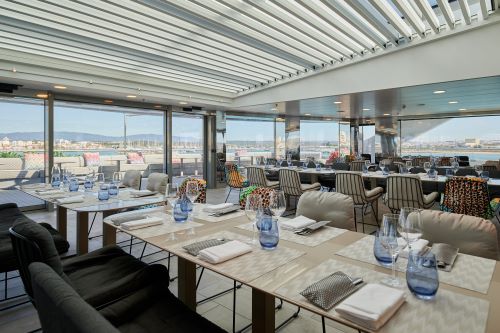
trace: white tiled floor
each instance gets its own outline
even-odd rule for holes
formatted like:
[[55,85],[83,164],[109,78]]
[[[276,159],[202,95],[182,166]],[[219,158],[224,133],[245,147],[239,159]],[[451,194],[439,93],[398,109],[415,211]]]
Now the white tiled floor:
[[[28,332],[40,327],[35,309],[30,303],[16,308],[0,312],[0,332],[4,333],[17,332]],[[232,331],[232,292],[202,304],[196,309],[199,313],[228,331]],[[206,270],[201,281],[198,293],[198,300],[234,286],[233,281]],[[321,321],[320,317],[302,309],[298,317],[280,330],[282,332],[321,332]],[[236,322],[236,330],[251,323],[251,293],[250,288],[244,286],[237,291]],[[27,213],[31,218],[39,222],[47,222],[55,225],[55,212],[35,211]],[[207,198],[209,203],[216,203],[224,201],[226,194],[226,189],[208,190]],[[295,311],[296,307],[285,303],[284,308],[276,312],[276,324],[280,323]],[[20,279],[16,279],[9,282],[9,296],[22,292],[22,285]],[[352,330],[337,324],[331,321],[327,321],[327,332],[352,332]],[[75,249],[75,232],[73,223],[68,223],[68,232],[71,249]],[[166,257],[166,253],[162,252],[143,258],[146,263]],[[98,249],[101,245],[101,238],[94,238],[89,243],[89,250]],[[96,223],[90,236],[101,235],[100,223]],[[170,272],[171,276],[176,276],[176,258],[172,258]],[[132,253],[136,256],[140,256],[143,245],[133,246]],[[177,281],[170,283],[170,288],[175,295],[177,291]],[[159,250],[149,245],[146,250],[146,255]],[[116,240],[121,241],[130,239],[124,234],[119,234]],[[237,202],[237,192],[233,191],[229,201]],[[366,232],[374,231],[373,227],[367,227]],[[76,217],[69,215],[68,222]],[[0,305],[1,307],[13,302],[7,302]],[[166,265],[168,261],[164,260],[160,262]],[[98,215],[98,221],[102,218]]]

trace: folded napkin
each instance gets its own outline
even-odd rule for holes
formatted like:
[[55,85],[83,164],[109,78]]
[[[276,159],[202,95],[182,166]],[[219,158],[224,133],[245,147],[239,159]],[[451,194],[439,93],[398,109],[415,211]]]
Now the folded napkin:
[[144,219],[146,218],[146,215],[142,213],[138,214],[137,213],[135,214],[128,214],[123,216],[113,217],[111,219],[114,225],[120,225],[125,222],[134,221]]
[[232,203],[221,203],[223,204],[210,205],[206,205],[203,209],[204,212],[213,213],[224,211],[227,209],[236,206]]
[[64,191],[59,189],[42,189],[34,191],[36,192],[40,195],[48,195],[60,193],[64,193]]
[[222,239],[210,239],[197,242],[193,243],[183,246],[183,250],[184,249],[190,254],[194,256],[198,256],[199,252],[204,249],[216,246],[221,245],[230,241],[232,240],[228,239],[220,238]]
[[148,227],[162,224],[163,222],[162,218],[158,217],[146,217],[146,218],[138,220],[133,221],[125,222],[120,225],[122,229],[129,230],[133,230]]
[[335,308],[336,312],[343,317],[359,325],[372,330],[377,330],[383,326],[395,313],[405,301],[405,295],[403,291],[379,284],[368,284],[346,299]]
[[199,252],[199,258],[213,264],[217,264],[231,259],[242,255],[252,251],[252,248],[248,245],[237,240],[233,240],[224,244],[204,249]]
[[428,174],[426,173],[418,173],[417,175],[422,178],[424,177],[428,177]]
[[279,223],[282,229],[286,230],[290,230],[292,231],[302,229],[316,223],[316,221],[308,218],[304,216],[300,215],[292,219],[279,221]]
[[438,269],[449,272],[452,268],[456,258],[458,254],[459,249],[455,247],[448,244],[442,243],[434,243],[430,251],[435,254]]
[[139,197],[150,196],[155,194],[158,193],[153,191],[147,190],[131,190],[130,193],[131,196],[134,197]]
[[[398,238],[397,240],[398,242],[398,246],[403,250],[400,250],[399,255],[400,257],[404,258],[408,258],[409,256],[409,247],[406,242],[407,241],[402,238]],[[412,250],[421,253],[425,250],[429,242],[428,240],[420,239],[419,239],[412,244]]]
[[84,202],[85,199],[83,195],[76,195],[78,196],[73,196],[64,198],[60,198],[56,199],[56,202],[60,204],[64,204],[79,203]]

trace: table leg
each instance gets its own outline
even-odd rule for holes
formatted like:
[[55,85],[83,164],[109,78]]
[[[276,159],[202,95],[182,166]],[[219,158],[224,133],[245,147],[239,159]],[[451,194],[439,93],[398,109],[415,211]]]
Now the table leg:
[[274,332],[275,330],[275,300],[274,296],[262,291],[252,287],[252,332],[263,332],[261,333]]
[[373,189],[377,187],[377,180],[376,178],[370,177],[370,189]]
[[80,255],[88,253],[88,222],[89,212],[77,212],[77,216],[76,223],[77,221],[76,232],[76,238],[77,254]]
[[67,209],[61,206],[57,206],[57,212],[56,210],[57,220],[57,229],[60,235],[66,240],[67,240]]
[[178,257],[178,298],[184,303],[191,309],[195,311],[196,309],[196,264],[183,258]]
[[[102,224],[103,228],[103,236],[102,241],[103,247],[109,245],[115,245],[116,243],[116,228],[108,224],[103,222]],[[112,215],[112,213],[108,212],[104,211],[106,212],[103,212],[103,219],[110,215]]]

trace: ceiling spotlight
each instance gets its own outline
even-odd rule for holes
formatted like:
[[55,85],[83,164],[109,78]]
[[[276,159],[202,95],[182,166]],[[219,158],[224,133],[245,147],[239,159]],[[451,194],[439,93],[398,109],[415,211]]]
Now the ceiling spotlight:
[[67,87],[62,85],[54,85],[54,88],[57,89],[61,89],[62,90],[67,89]]
[[446,90],[436,90],[432,92],[435,94],[442,94],[446,92]]
[[154,108],[160,108],[163,106],[159,105],[154,105]]
[[459,111],[465,111],[468,109],[464,108],[460,108]]
[[390,116],[390,114],[389,113],[385,113],[382,115],[386,116]]
[[308,113],[305,113],[305,116],[310,116],[312,114]]
[[447,103],[452,104],[456,104],[459,102],[457,101],[450,101]]
[[344,113],[346,111],[340,110],[338,110],[337,113]]
[[334,104],[342,104],[342,102],[340,101],[335,101]]
[[324,119],[327,121],[331,121],[333,119],[329,118]]
[[113,103],[113,100],[109,99],[105,99],[104,102],[104,103],[109,104]]
[[35,97],[42,98],[48,98],[48,94],[46,93],[39,93],[35,95],[37,96]]
[[128,95],[125,97],[130,98],[135,98],[138,96],[134,95]]
[[366,111],[370,111],[370,109],[368,108],[364,108],[361,110]]
[[278,109],[276,108],[272,108],[269,110],[274,111],[278,111]]
[[14,73],[18,72],[17,71],[17,70],[14,66],[12,69],[13,74]]
[[187,105],[188,103],[189,102],[181,101],[178,103],[181,105]]

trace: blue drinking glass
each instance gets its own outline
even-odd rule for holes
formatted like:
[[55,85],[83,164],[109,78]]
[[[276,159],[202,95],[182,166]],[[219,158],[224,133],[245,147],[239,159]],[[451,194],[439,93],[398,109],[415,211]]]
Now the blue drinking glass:
[[94,186],[94,182],[91,178],[87,177],[84,182],[84,187],[86,191],[88,191],[92,190],[93,186]]
[[317,163],[319,164],[316,164],[316,171],[321,171],[321,164]]
[[174,221],[180,223],[186,222],[188,218],[188,211],[182,209],[182,204],[180,201],[182,200],[178,200],[178,201],[174,203],[173,214]]
[[374,244],[373,252],[375,257],[379,264],[385,267],[391,268],[392,264],[392,260],[390,250],[382,245],[380,241],[380,235],[379,237],[380,230],[377,230],[375,237]]
[[278,222],[277,218],[274,218],[270,216],[265,215],[260,218],[259,241],[263,249],[268,250],[272,250],[276,248],[279,242],[279,233]]
[[70,192],[74,192],[78,191],[79,187],[79,184],[78,179],[74,178],[71,178],[69,184],[69,190]]
[[418,252],[412,251],[409,256],[406,274],[407,285],[410,290],[417,298],[425,300],[431,300],[435,298],[439,285],[439,280],[437,268],[437,262],[434,254],[430,252],[420,256]]
[[54,175],[53,177],[52,175],[52,179],[51,184],[53,188],[59,188],[61,183],[60,178],[60,176],[58,175]]
[[482,171],[481,174],[481,178],[487,181],[489,180],[489,171]]
[[108,185],[104,184],[102,184],[99,189],[98,194],[98,198],[100,201],[104,201],[109,199]]
[[390,171],[389,173],[389,168],[386,166],[385,165],[382,169],[383,176],[384,175],[389,175]]
[[454,173],[452,169],[446,169],[446,177],[449,178],[453,177],[454,175]]
[[363,174],[367,174],[368,172],[368,167],[365,163],[363,166],[362,164],[362,172]]
[[117,196],[119,192],[119,188],[117,183],[111,182],[113,183],[110,183],[108,188],[108,192],[110,196]]

